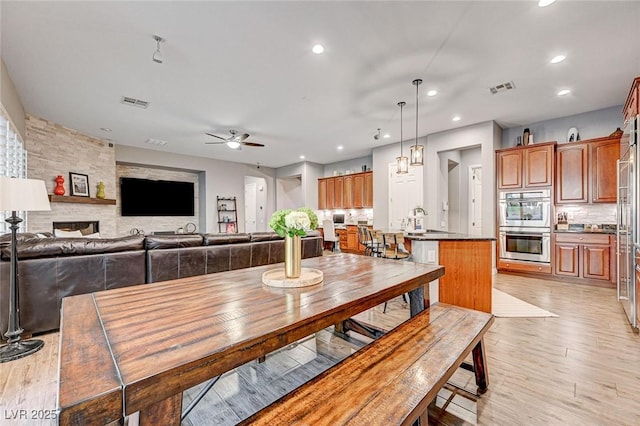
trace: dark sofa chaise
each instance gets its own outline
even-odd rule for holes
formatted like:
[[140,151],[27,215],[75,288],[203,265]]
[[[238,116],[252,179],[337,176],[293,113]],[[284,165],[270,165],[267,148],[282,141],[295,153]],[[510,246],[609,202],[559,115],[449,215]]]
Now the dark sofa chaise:
[[[20,294],[20,311],[21,325],[27,335],[59,329],[61,301],[63,297],[116,288],[276,263],[284,262],[284,240],[275,233],[265,232],[249,234],[225,234],[136,236],[108,239],[62,238],[40,238],[33,234],[20,234],[18,246],[18,263]],[[9,236],[1,236],[0,244],[0,334],[7,330],[10,262]],[[322,256],[322,239],[316,232],[302,239],[303,258]]]

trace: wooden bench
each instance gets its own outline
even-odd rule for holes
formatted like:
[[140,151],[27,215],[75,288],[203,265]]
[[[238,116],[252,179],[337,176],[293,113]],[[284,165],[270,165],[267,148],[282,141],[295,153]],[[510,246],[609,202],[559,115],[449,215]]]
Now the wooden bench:
[[324,424],[339,425],[346,424],[389,425],[412,424],[420,418],[422,424],[426,424],[426,414],[428,406],[469,353],[473,351],[473,363],[479,393],[484,393],[488,385],[482,338],[495,319],[489,314],[440,303],[420,313],[323,373],[242,422],[255,425],[292,424],[311,425]]

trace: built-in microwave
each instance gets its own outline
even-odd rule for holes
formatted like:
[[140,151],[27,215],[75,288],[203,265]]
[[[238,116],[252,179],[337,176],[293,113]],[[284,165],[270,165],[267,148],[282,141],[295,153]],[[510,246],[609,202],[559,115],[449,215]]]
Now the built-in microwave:
[[551,194],[549,189],[541,190],[513,192],[504,191],[499,193],[499,222],[501,227],[505,226],[522,227],[535,227],[550,228],[551,204]]
[[550,234],[549,229],[541,228],[527,228],[508,227],[504,228],[500,228],[500,258],[504,259],[530,261],[550,263]]

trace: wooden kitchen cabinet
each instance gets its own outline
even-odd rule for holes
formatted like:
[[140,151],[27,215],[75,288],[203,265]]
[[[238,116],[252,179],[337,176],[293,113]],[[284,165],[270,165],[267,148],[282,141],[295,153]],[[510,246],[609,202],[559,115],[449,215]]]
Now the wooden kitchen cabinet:
[[620,156],[620,137],[611,138],[606,137],[558,145],[556,149],[556,204],[599,203],[615,203],[617,199],[616,177],[617,179],[616,163]]
[[585,143],[567,143],[558,145],[556,151],[556,204],[588,203],[588,145]]
[[349,175],[323,178],[318,178],[318,209],[348,209],[373,208],[373,179],[372,172],[368,171]]
[[590,148],[592,185],[591,194],[591,201],[594,203],[616,203],[617,199],[617,162],[620,158],[620,138],[607,138],[589,143]]
[[610,287],[615,279],[615,236],[607,234],[572,233],[556,233],[554,247],[554,275],[558,276],[580,278],[582,283],[605,283]]
[[625,123],[630,119],[636,116],[640,113],[640,77],[636,77],[633,82],[629,93],[623,109]]
[[327,209],[327,179],[318,179],[318,209],[321,210]]
[[498,189],[523,189],[553,186],[553,182],[554,152],[555,142],[543,143],[520,147],[514,147],[496,151],[497,175],[497,181]]

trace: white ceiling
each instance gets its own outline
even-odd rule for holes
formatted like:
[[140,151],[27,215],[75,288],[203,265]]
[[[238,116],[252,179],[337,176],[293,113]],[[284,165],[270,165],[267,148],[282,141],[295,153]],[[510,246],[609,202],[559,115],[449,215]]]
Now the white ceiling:
[[[506,128],[623,104],[633,78],[640,75],[640,1],[588,1],[584,2],[560,0],[547,8],[539,8],[536,1],[410,2],[151,2],[19,2],[1,1],[1,54],[27,112],[77,130],[119,144],[274,167],[300,162],[300,154],[310,161],[325,164],[371,154],[371,148],[399,141],[399,101],[407,101],[404,116],[404,139],[415,138],[415,88],[410,81],[421,77],[419,130],[420,136],[493,119]],[[227,135],[229,128],[252,134],[248,141],[264,143],[267,147],[233,151],[223,145],[204,145],[213,139],[204,132]],[[151,102],[146,110],[120,104],[122,95]],[[510,80],[516,84],[514,90],[492,96],[487,88]],[[167,39],[161,46],[163,65],[150,60],[156,48],[153,33]],[[559,52],[567,55],[566,61],[552,66],[548,61]],[[373,140],[377,127],[393,136],[389,139]],[[315,42],[325,45],[325,53],[317,56],[310,51]],[[168,141],[159,149],[143,142],[150,138]],[[571,88],[572,94],[561,98],[555,95],[562,88]],[[438,89],[438,96],[426,97],[427,89]],[[455,124],[450,119],[458,113],[463,119]],[[103,127],[114,129],[109,134],[99,129]]]

